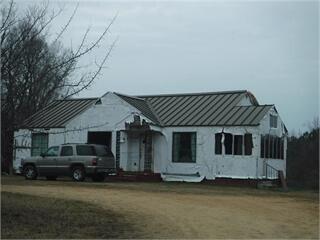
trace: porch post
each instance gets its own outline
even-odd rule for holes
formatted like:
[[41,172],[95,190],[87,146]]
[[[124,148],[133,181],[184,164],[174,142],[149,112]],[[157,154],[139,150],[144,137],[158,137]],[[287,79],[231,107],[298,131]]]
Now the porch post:
[[152,147],[152,133],[151,131],[147,131],[145,134],[145,156],[144,161],[145,159],[144,166],[144,170],[147,171],[152,171],[151,167],[152,165]]

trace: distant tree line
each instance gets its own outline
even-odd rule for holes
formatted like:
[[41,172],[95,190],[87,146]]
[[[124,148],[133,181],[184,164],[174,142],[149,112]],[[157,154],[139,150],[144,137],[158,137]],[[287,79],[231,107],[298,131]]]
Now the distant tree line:
[[317,122],[310,130],[304,133],[299,136],[290,136],[288,139],[287,162],[287,179],[289,187],[299,187],[306,188],[319,189],[319,125]]

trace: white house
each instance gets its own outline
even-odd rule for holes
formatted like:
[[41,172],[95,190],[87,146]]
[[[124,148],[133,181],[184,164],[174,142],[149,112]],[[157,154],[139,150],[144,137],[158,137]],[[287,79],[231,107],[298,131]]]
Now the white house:
[[177,94],[137,96],[129,96],[117,93],[108,92],[99,98],[57,100],[27,119],[22,127],[15,132],[15,167],[19,166],[21,158],[28,156],[36,156],[51,146],[66,143],[95,143],[104,144],[110,147],[115,156],[117,168],[126,171],[160,173],[164,180],[191,181],[199,181],[203,179],[229,178],[240,179],[252,179],[275,178],[273,172],[280,170],[285,173],[286,167],[287,131],[274,105],[259,105],[255,97],[249,91],[220,92]]

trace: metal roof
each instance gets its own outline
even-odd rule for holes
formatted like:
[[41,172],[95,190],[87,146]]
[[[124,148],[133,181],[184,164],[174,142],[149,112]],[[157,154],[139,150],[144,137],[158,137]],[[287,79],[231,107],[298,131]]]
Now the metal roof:
[[143,99],[136,97],[124,95],[119,93],[115,93],[115,94],[128,103],[136,108],[140,111],[141,111],[144,116],[148,118],[156,124],[160,124],[159,120],[158,119],[152,110],[148,102]]
[[[217,92],[199,93],[177,94],[155,95],[148,95],[140,96],[138,97],[147,101],[158,118],[162,126],[243,126],[258,125],[261,119],[272,106],[273,105],[266,105],[260,106],[252,94],[244,90],[238,91]],[[238,106],[241,99],[246,96],[249,97],[253,105],[251,106]]]
[[[254,96],[249,92],[243,90],[239,91],[218,92],[200,93],[174,94],[157,95],[129,96],[117,93],[113,93],[137,109],[154,123],[163,126],[255,126],[259,124],[261,120],[273,105],[259,105]],[[27,128],[53,128],[64,127],[66,123],[89,107],[97,102],[100,98],[83,98],[79,99],[58,100],[54,101],[49,105],[27,119],[22,127]],[[252,106],[239,106],[239,102],[246,96],[250,98]]]
[[22,128],[55,128],[64,127],[67,122],[85,110],[90,106],[97,102],[98,98],[84,98],[80,99],[76,99],[56,100],[24,121]]

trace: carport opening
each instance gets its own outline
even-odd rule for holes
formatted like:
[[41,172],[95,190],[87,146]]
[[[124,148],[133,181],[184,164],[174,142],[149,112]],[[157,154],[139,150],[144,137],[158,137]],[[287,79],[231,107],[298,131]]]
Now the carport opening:
[[105,145],[109,148],[107,149],[111,149],[112,132],[101,131],[99,132],[88,132],[88,141],[86,141],[90,144],[98,144]]

